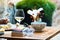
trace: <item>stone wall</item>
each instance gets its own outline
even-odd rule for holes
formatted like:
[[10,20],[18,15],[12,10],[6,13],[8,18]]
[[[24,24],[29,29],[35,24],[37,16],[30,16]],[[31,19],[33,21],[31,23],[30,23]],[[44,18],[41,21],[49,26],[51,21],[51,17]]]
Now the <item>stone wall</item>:
[[3,16],[4,8],[4,0],[0,0],[0,20]]
[[52,0],[52,2],[56,3],[56,10],[54,12],[52,19],[53,20],[52,23],[53,26],[59,26],[60,24],[60,0]]

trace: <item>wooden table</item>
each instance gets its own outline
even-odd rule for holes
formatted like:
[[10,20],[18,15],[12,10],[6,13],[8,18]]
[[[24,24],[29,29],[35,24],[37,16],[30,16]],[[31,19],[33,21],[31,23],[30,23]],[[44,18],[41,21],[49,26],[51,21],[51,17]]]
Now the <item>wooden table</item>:
[[47,27],[45,28],[44,28],[42,32],[38,32],[34,33],[35,34],[31,37],[17,37],[11,36],[11,31],[6,31],[5,34],[0,36],[0,38],[6,38],[8,40],[48,40],[56,35],[60,32],[60,28],[58,27]]

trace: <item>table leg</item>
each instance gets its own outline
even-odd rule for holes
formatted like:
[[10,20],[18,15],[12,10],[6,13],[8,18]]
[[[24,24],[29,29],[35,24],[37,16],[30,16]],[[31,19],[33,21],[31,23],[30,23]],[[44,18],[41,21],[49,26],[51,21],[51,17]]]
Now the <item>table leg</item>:
[[32,40],[30,39],[6,39],[9,40]]
[[9,40],[19,40],[17,39],[6,39]]

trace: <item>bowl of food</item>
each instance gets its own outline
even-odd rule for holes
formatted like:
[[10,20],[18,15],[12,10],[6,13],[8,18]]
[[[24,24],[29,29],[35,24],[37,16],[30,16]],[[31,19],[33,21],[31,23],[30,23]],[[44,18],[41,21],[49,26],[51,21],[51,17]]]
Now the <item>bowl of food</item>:
[[45,22],[32,22],[31,25],[35,30],[36,32],[40,32],[41,31],[45,28],[46,24]]

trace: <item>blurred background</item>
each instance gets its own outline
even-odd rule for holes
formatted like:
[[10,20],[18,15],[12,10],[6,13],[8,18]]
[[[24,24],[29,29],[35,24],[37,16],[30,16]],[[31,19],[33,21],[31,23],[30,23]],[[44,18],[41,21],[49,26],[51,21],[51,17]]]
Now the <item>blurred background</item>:
[[[47,26],[52,26],[53,25],[53,26],[56,26],[60,24],[60,21],[59,20],[60,20],[59,16],[60,17],[60,14],[59,13],[60,13],[60,0],[42,0],[41,5],[39,3],[37,3],[39,0],[37,0],[37,2],[36,2],[37,4],[34,5],[34,3],[33,4],[31,4],[31,6],[30,5],[28,5],[30,2],[28,3],[28,1],[26,2],[26,0],[24,1],[24,0],[6,0],[4,1],[4,0],[0,0],[0,9],[1,11],[0,11],[0,14],[1,14],[0,16],[1,16],[0,18],[4,16],[1,16],[1,15],[5,14],[3,13],[5,10],[6,9],[9,2],[11,2],[15,4],[17,9],[21,9],[21,8],[24,9],[25,12],[26,14],[26,10],[25,9],[28,9],[34,7],[36,5],[38,9],[39,8],[39,5],[40,5],[40,7],[43,7],[44,8],[45,15],[43,21],[47,23]],[[46,4],[44,2],[46,2]],[[24,3],[26,3],[26,5]],[[34,0],[31,1],[34,1]],[[41,6],[41,5],[43,5]],[[24,3],[23,2],[24,2]],[[28,4],[27,4],[28,3]],[[22,4],[22,5],[21,5]],[[38,5],[37,4],[38,4]],[[21,5],[21,6],[20,6]],[[24,6],[23,5],[24,5]],[[34,6],[33,5],[34,5]],[[30,7],[29,7],[30,6]],[[26,8],[27,7],[27,8]],[[47,11],[48,11],[48,12]]]

